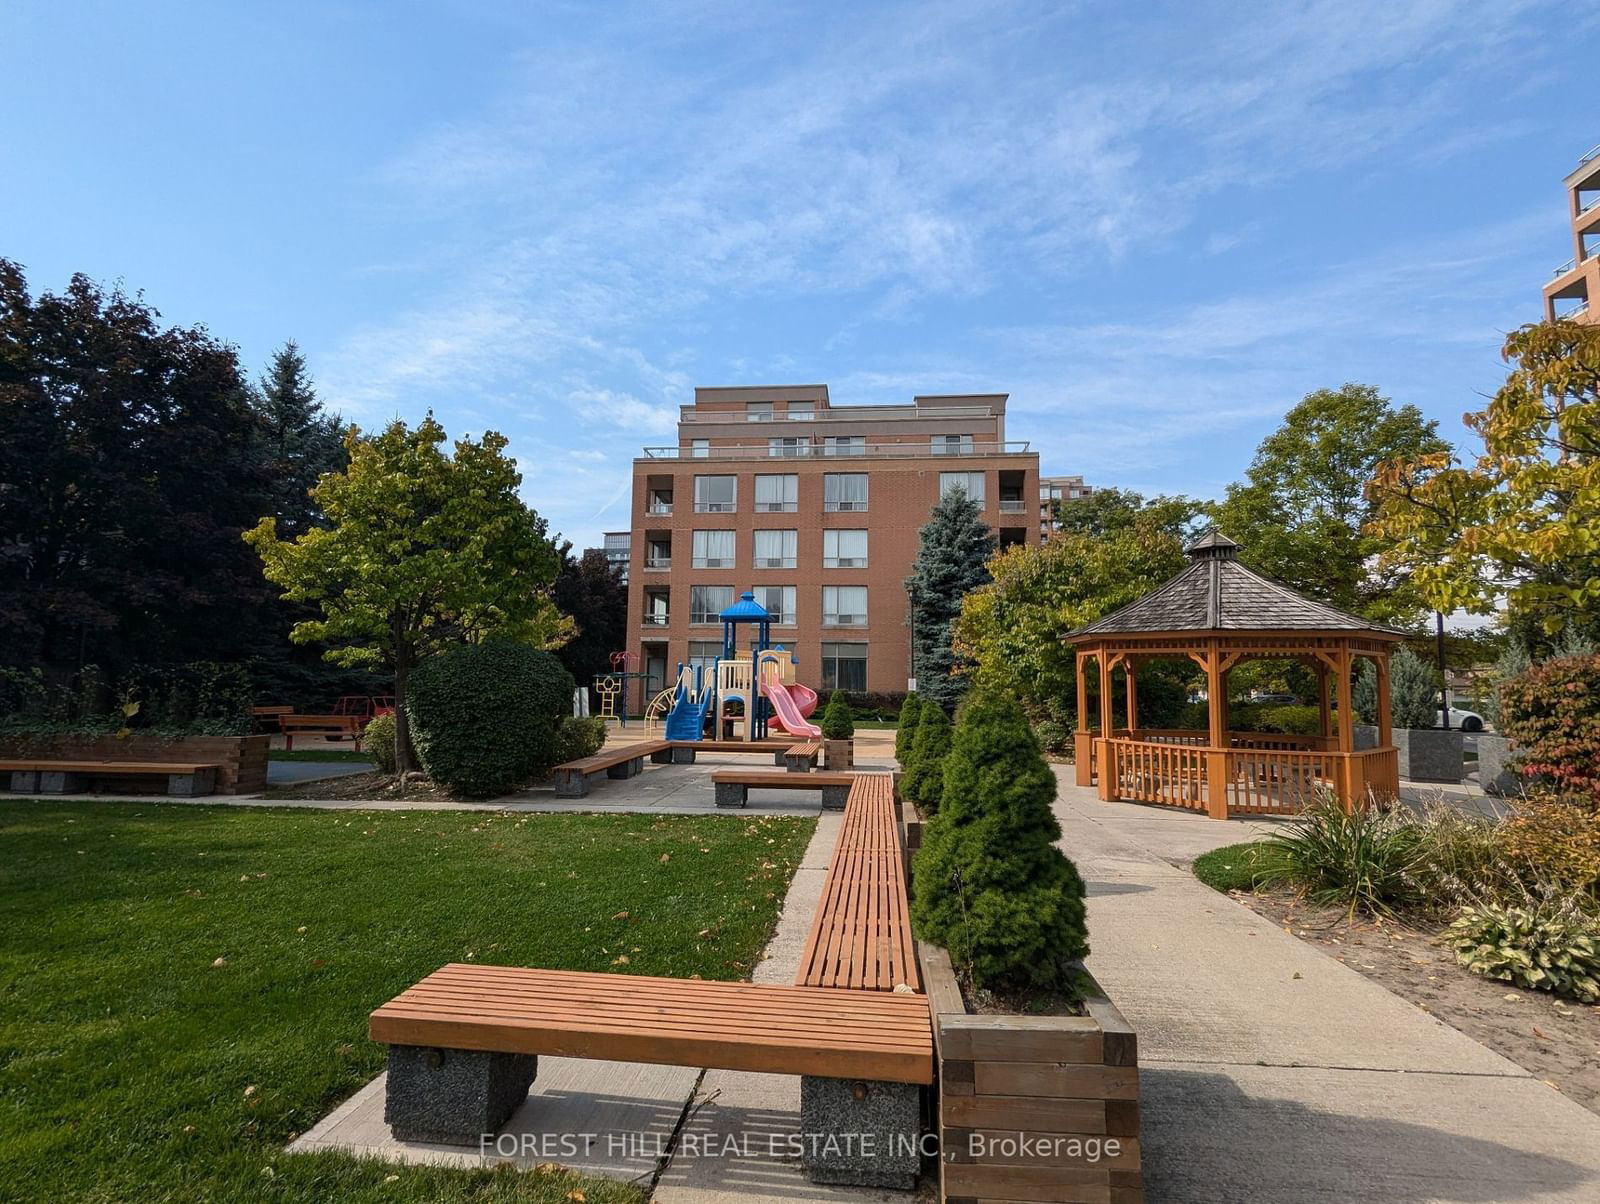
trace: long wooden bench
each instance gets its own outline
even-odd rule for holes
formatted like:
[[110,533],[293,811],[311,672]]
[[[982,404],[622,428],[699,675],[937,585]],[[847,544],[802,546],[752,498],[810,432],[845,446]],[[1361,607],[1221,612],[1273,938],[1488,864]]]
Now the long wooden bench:
[[[933,1041],[927,1000],[917,995],[838,991],[803,987],[450,963],[373,1012],[368,1026],[372,1039],[389,1045],[385,1119],[398,1140],[466,1144],[483,1149],[528,1093],[540,1055],[801,1075],[802,1079],[802,1162],[813,1181],[909,1188],[916,1182],[922,1087],[933,1081]],[[883,1156],[861,1157],[866,1142]]]
[[294,707],[287,705],[252,706],[251,711],[252,720],[256,728],[261,731],[281,730],[280,721],[285,716],[294,714]]
[[848,793],[855,775],[847,772],[820,772],[800,774],[781,772],[726,769],[712,772],[717,807],[746,807],[749,789],[789,789],[820,790],[824,809],[838,810],[845,807]]
[[278,722],[285,739],[285,751],[291,751],[296,734],[318,734],[330,739],[354,739],[354,749],[359,752],[367,720],[360,716],[336,714],[322,715],[289,715],[279,715]]
[[920,980],[912,935],[902,846],[896,816],[891,774],[857,773],[849,792],[839,835],[795,981],[798,985],[883,992],[906,988],[918,990]]
[[569,798],[586,797],[590,791],[590,779],[603,772],[611,779],[627,779],[642,772],[644,758],[649,755],[654,761],[665,762],[671,758],[672,743],[664,740],[639,743],[602,751],[594,755],[555,766],[552,770],[556,797]]
[[10,772],[10,791],[24,793],[79,793],[96,780],[103,779],[158,775],[167,776],[167,795],[190,797],[214,793],[220,767],[217,763],[149,762],[102,760],[65,760],[44,758],[0,760],[0,772]]
[[822,749],[821,743],[816,741],[806,741],[791,745],[784,750],[783,763],[787,771],[805,773],[814,768]]
[[670,761],[680,764],[694,764],[698,753],[768,755],[773,757],[776,765],[784,765],[784,752],[793,742],[791,738],[748,740],[723,740],[671,741]]

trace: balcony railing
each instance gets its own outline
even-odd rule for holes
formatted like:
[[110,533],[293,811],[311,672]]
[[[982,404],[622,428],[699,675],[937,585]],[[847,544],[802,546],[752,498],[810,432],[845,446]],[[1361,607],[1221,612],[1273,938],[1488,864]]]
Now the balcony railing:
[[999,511],[1002,513],[1024,513],[1028,504],[1022,499],[1003,499],[999,500]]
[[1586,314],[1589,308],[1588,302],[1584,302],[1576,307],[1554,315],[1556,320],[1574,320]]
[[755,417],[745,410],[707,411],[680,406],[680,421],[692,424],[722,424],[767,421],[899,421],[994,418],[994,410],[988,406],[960,406],[919,408],[908,405],[897,407],[854,406],[800,412],[774,413],[769,416]]
[[1572,271],[1576,266],[1576,260],[1570,259],[1552,272],[1552,278],[1558,278]]
[[648,505],[646,511],[647,515],[652,516],[671,516],[673,512],[673,508],[672,503],[653,502]]
[[1600,144],[1592,148],[1579,159],[1578,164],[1580,167],[1600,156]]
[[643,617],[643,622],[645,626],[662,627],[670,625],[668,613],[662,612],[647,612]]
[[1600,195],[1598,195],[1586,203],[1580,206],[1577,214],[1581,215],[1588,212],[1600,204]]
[[645,565],[646,569],[657,570],[667,570],[671,568],[672,561],[670,556],[651,556],[646,559]]
[[[935,458],[926,441],[918,441],[902,443],[870,443],[846,452],[826,449],[825,444],[769,450],[765,444],[758,444],[691,449],[686,447],[644,447],[644,458],[655,460],[700,459],[721,460],[758,460],[804,458],[848,459],[871,458]],[[945,450],[937,454],[938,458],[1026,454],[1030,449],[1030,441],[978,442],[957,451]]]

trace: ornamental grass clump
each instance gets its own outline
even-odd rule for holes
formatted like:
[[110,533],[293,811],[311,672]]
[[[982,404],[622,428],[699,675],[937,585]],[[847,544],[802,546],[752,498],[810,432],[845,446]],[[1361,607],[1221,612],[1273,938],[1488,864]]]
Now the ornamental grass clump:
[[923,706],[917,730],[911,765],[901,783],[902,795],[914,801],[926,816],[938,811],[943,793],[945,764],[952,745],[952,725],[942,707],[929,699]]
[[962,710],[945,767],[942,802],[926,833],[914,865],[913,921],[919,937],[948,950],[958,971],[975,987],[991,991],[1040,990],[1075,992],[1075,964],[1088,954],[1083,881],[1072,862],[1055,846],[1062,833],[1051,808],[1056,792],[1055,779],[1018,703],[1011,698],[981,691],[971,697]]
[[1267,838],[1261,859],[1262,882],[1280,882],[1297,888],[1314,904],[1343,907],[1352,916],[1359,911],[1376,916],[1391,916],[1399,909],[1421,901],[1417,870],[1422,830],[1407,811],[1371,806],[1348,815],[1332,794],[1324,792],[1294,823]]

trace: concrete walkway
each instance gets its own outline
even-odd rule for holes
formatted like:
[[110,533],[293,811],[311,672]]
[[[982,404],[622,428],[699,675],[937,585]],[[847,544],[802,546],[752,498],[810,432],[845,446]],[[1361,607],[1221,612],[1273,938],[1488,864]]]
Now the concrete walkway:
[[1512,1063],[1193,878],[1186,865],[1199,853],[1269,831],[1271,823],[1219,822],[1181,811],[1102,801],[1071,783],[1071,767],[1057,767],[1063,846],[1079,865],[1089,889],[1090,967],[1139,1033],[1145,1164],[1149,1200],[1290,1204],[1302,1201],[1594,1201],[1600,1198],[1600,1119]]

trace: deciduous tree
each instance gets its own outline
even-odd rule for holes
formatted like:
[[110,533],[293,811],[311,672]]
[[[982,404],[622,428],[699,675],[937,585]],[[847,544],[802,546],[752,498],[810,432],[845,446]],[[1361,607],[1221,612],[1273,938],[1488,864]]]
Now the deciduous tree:
[[452,454],[444,450],[445,432],[430,414],[414,431],[398,420],[377,435],[363,438],[353,427],[346,438],[349,467],[323,477],[312,497],[328,523],[289,540],[278,538],[276,517],[265,517],[244,538],[260,555],[268,578],[283,588],[285,599],[316,603],[322,616],[297,623],[291,636],[298,642],[330,642],[326,657],[343,665],[386,665],[395,672],[397,768],[403,773],[413,766],[405,702],[407,678],[422,656],[445,640],[505,636],[540,646],[559,628],[559,615],[547,594],[559,561],[541,519],[517,496],[522,477],[505,453],[506,438],[490,431],[479,441],[457,440]]

